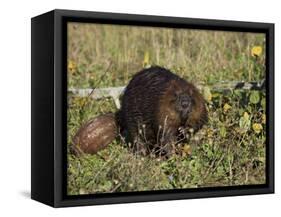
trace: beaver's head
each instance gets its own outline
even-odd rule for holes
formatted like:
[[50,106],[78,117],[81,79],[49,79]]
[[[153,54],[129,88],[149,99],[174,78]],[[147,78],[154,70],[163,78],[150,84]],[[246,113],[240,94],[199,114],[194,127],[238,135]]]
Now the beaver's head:
[[175,107],[176,111],[180,113],[182,119],[186,119],[188,116],[188,115],[192,110],[193,103],[192,96],[191,97],[190,93],[185,92],[181,92],[177,93],[176,91],[175,96]]

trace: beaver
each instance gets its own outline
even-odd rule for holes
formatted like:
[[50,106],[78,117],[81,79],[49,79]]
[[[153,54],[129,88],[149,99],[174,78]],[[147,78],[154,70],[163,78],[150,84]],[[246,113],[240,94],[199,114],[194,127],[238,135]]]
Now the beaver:
[[107,113],[96,117],[91,119],[80,127],[80,128],[75,135],[73,139],[73,144],[71,148],[72,154],[79,155],[83,153],[92,154],[96,154],[100,150],[105,148],[116,138],[117,134],[117,127],[115,119],[115,114],[111,113]]
[[143,70],[134,75],[125,90],[121,103],[121,107],[117,114],[117,122],[120,128],[120,134],[124,137],[126,142],[133,147],[133,150],[145,155],[152,152],[161,155],[170,155],[174,149],[173,146],[181,141],[186,137],[187,132],[196,132],[207,122],[208,116],[205,104],[205,100],[194,85],[181,78],[167,69],[158,66],[154,66]]

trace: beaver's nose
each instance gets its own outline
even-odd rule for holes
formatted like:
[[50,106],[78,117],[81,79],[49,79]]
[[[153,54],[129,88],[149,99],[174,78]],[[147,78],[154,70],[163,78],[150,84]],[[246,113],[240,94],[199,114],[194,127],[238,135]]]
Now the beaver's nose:
[[189,102],[187,101],[183,101],[182,100],[181,105],[183,108],[187,108],[189,106]]

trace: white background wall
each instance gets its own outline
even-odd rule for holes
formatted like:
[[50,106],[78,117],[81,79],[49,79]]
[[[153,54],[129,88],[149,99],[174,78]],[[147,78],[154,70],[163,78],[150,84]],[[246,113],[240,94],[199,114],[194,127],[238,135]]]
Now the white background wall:
[[[179,215],[184,216],[246,216],[276,216],[281,213],[280,204],[280,166],[281,162],[280,147],[281,135],[280,131],[281,123],[281,103],[279,99],[279,94],[281,90],[280,59],[280,40],[281,36],[280,23],[280,7],[277,0],[256,1],[236,0],[231,1],[221,0],[197,1],[164,0],[160,1],[144,0],[137,1],[129,0],[104,0],[100,1],[90,0],[48,0],[42,1],[34,0],[10,1],[1,0],[0,5],[0,87],[0,209],[0,216],[77,216],[104,216],[108,215],[115,216],[146,216],[150,215],[171,216]],[[246,196],[222,198],[189,200],[118,205],[57,209],[53,209],[29,199],[30,193],[30,18],[55,8],[115,12],[162,15],[203,18],[252,21],[267,22],[276,22],[275,66],[276,90],[276,170],[276,194],[272,195]]]

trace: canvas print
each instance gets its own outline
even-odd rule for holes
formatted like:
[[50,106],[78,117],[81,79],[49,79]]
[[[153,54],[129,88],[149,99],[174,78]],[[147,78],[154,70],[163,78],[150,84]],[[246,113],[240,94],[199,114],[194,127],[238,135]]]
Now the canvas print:
[[132,192],[229,186],[257,185],[266,183],[266,96],[265,87],[266,67],[265,63],[266,37],[263,33],[223,31],[192,29],[74,22],[67,22],[67,29],[67,163],[67,195],[84,195],[119,192]]

